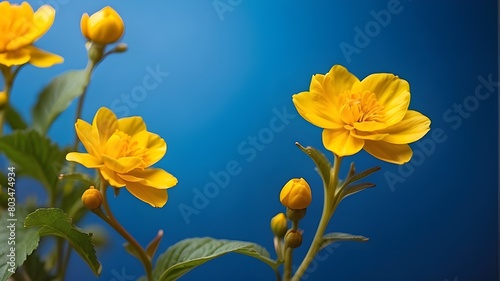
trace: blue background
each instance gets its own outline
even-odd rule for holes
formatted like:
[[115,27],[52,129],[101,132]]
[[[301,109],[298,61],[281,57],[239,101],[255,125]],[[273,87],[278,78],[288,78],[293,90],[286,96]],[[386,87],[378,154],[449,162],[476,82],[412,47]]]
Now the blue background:
[[[308,89],[311,75],[325,73],[335,64],[342,64],[360,79],[374,72],[392,72],[409,81],[412,95],[411,107],[432,119],[432,129],[422,141],[411,146],[419,157],[403,167],[382,162],[363,152],[344,160],[342,174],[346,173],[349,162],[355,161],[360,170],[380,164],[382,170],[369,178],[377,187],[347,198],[339,207],[327,230],[365,235],[371,239],[366,243],[346,242],[324,251],[320,262],[305,275],[305,280],[360,280],[389,281],[498,280],[498,87],[493,87],[488,97],[482,100],[473,97],[482,77],[498,82],[497,24],[498,8],[496,1],[421,1],[401,0],[397,10],[383,25],[375,24],[374,13],[388,9],[388,1],[278,1],[220,0],[234,5],[227,11],[218,14],[213,1],[52,1],[29,1],[36,9],[43,3],[53,4],[57,11],[55,23],[48,33],[37,42],[37,46],[63,56],[66,63],[48,69],[26,68],[21,71],[13,92],[12,102],[28,120],[38,92],[53,77],[67,70],[85,68],[86,54],[79,24],[83,12],[92,13],[109,4],[120,13],[126,24],[126,34],[121,40],[129,45],[129,52],[111,56],[99,66],[92,81],[83,111],[83,119],[90,121],[99,107],[107,106],[121,115],[140,115],[145,119],[149,130],[162,136],[168,143],[168,153],[157,165],[176,175],[180,184],[169,190],[170,200],[163,209],[154,209],[124,192],[110,202],[119,220],[144,246],[161,227],[166,232],[159,251],[184,238],[201,236],[252,241],[265,246],[274,256],[269,221],[272,216],[284,210],[279,201],[279,190],[291,177],[303,177],[311,184],[314,200],[301,226],[304,231],[304,246],[295,251],[295,264],[305,255],[321,213],[322,187],[312,162],[294,146],[295,141],[322,149],[321,130],[302,119],[292,106],[291,95]],[[185,275],[181,280],[274,280],[273,271],[265,265],[248,257],[232,254],[206,264]],[[110,246],[97,250],[104,269],[99,280],[131,280],[116,277],[123,274],[138,277],[144,273],[140,264],[120,247],[124,240],[108,228]],[[236,161],[241,171],[201,208],[187,218],[179,211],[182,204],[193,207],[194,194],[213,180],[209,173],[223,172],[230,161]],[[75,107],[73,103],[51,129],[49,135],[62,145],[72,143]],[[97,280],[81,259],[73,254],[67,280]],[[154,89],[139,93],[149,67],[165,73]],[[293,114],[279,130],[269,131],[276,110]],[[83,228],[102,223],[91,214],[79,224]],[[39,193],[39,188],[27,183],[18,187],[27,193]],[[252,148],[248,139],[260,135],[261,148]],[[345,55],[340,46],[347,44],[358,50],[350,55]],[[356,36],[358,28],[370,34],[364,42]],[[464,116],[452,110],[467,101]],[[133,103],[125,106],[123,95],[134,95]],[[386,180],[390,175],[399,177],[397,181]],[[441,135],[432,139],[433,131]]]

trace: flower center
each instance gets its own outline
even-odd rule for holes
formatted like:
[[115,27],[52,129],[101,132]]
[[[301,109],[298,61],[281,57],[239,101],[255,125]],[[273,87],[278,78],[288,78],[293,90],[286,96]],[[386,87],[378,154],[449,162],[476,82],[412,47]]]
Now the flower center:
[[[0,53],[7,51],[7,45],[12,41],[17,38],[21,37],[28,33],[32,24],[26,17],[17,17],[17,18],[12,15],[11,18],[8,17],[0,20]],[[31,43],[30,41],[25,43]]]
[[137,140],[133,140],[131,136],[121,131],[115,130],[117,131],[113,134],[119,138],[115,144],[115,147],[107,147],[115,151],[116,158],[134,156],[132,157],[144,158],[147,149],[140,146]]
[[342,121],[347,125],[348,129],[353,129],[352,125],[357,122],[359,123],[368,121],[383,122],[384,116],[384,108],[377,100],[375,93],[369,91],[365,91],[361,93],[353,93],[348,91],[340,95],[339,101],[341,117]]

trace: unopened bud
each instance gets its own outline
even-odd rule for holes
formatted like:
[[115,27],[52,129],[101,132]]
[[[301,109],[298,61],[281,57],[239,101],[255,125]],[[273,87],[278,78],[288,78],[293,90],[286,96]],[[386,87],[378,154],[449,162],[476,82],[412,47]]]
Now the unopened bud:
[[271,219],[271,229],[273,233],[276,237],[283,238],[285,235],[287,231],[287,219],[284,213],[279,213]]
[[288,231],[285,236],[285,246],[288,247],[293,248],[297,248],[301,246],[302,242],[302,236],[300,232],[292,229]]
[[92,210],[96,209],[100,207],[103,201],[103,196],[100,191],[91,186],[91,187],[84,192],[81,198],[84,206],[89,209]]

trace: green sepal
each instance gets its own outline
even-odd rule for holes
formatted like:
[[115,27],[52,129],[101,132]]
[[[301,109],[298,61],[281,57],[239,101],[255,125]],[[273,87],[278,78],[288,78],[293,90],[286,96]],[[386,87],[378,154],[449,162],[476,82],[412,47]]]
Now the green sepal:
[[330,179],[330,175],[331,165],[329,161],[323,153],[322,153],[318,150],[312,147],[308,146],[309,147],[304,147],[297,142],[296,141],[296,145],[313,160],[317,167],[316,169],[320,175],[323,180],[324,183],[329,183]]

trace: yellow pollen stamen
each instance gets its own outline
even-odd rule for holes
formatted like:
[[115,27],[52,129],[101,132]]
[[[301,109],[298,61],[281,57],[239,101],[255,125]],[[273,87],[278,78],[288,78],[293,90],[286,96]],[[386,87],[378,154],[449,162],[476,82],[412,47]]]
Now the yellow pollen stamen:
[[367,91],[360,93],[354,93],[347,91],[339,96],[339,104],[341,109],[342,119],[346,124],[345,128],[349,130],[354,129],[353,124],[357,122],[361,122],[372,121],[381,122],[384,118],[384,107],[378,103],[377,99],[375,94],[369,91]]

